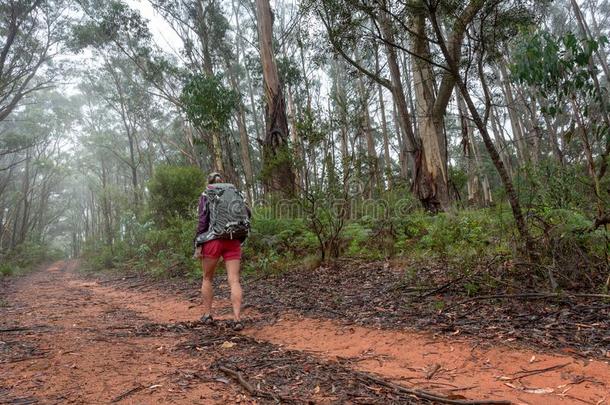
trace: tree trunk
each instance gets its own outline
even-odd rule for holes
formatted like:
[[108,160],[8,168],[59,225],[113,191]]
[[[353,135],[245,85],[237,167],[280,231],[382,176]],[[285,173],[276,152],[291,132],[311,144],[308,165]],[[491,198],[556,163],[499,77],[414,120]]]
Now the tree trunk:
[[109,196],[108,195],[108,186],[107,188],[108,178],[107,170],[106,166],[105,161],[102,157],[101,161],[101,165],[102,197],[102,209],[103,225],[104,229],[106,246],[110,247],[112,250],[114,236],[112,230],[112,208]]
[[413,52],[416,56],[412,57],[416,105],[416,112],[418,119],[419,136],[425,156],[425,169],[429,176],[432,189],[432,194],[428,196],[429,204],[434,207],[433,212],[440,208],[447,209],[450,203],[446,162],[446,150],[443,131],[443,118],[444,110],[435,111],[436,98],[434,85],[435,79],[430,63],[426,61],[432,59],[425,28],[425,17],[422,13],[413,17],[414,33],[412,37],[413,47]]
[[519,199],[514,187],[513,183],[505,168],[498,152],[490,137],[486,126],[469,93],[468,87],[460,75],[460,69],[457,61],[453,59],[454,55],[450,53],[445,42],[434,12],[430,10],[430,16],[433,28],[440,47],[448,66],[448,72],[453,76],[474,121],[480,133],[487,150],[500,177],[506,192],[517,227],[525,247],[525,252],[528,256],[532,257],[534,253],[534,243],[532,239],[520,205]]
[[[254,182],[254,178],[249,148],[249,140],[247,132],[245,116],[245,109],[242,100],[241,94],[236,76],[234,71],[229,64],[229,60],[225,60],[228,76],[233,90],[239,95],[237,121],[238,130],[240,138],[240,152],[245,178],[245,186],[248,202],[252,205],[254,197],[254,190],[253,186]],[[236,63],[239,67],[239,47],[236,55],[237,59]]]
[[[391,158],[389,152],[389,139],[388,132],[386,115],[385,110],[385,104],[382,85],[377,84],[378,95],[380,110],[382,131],[384,152],[385,174],[388,189],[392,189],[392,167]],[[375,62],[376,70],[380,72],[379,54],[377,45],[375,45]]]
[[[360,105],[362,112],[363,121],[362,130],[366,143],[366,152],[367,162],[366,166],[367,170],[366,177],[366,183],[368,186],[366,192],[366,197],[370,199],[372,198],[379,183],[378,179],[377,158],[372,132],[371,119],[368,105],[369,101],[368,92],[365,88],[363,79],[361,74],[358,74],[358,87],[360,95]],[[357,55],[355,59],[359,59]]]
[[30,211],[30,161],[31,157],[29,148],[26,151],[25,169],[23,177],[22,197],[23,199],[23,208],[20,229],[16,245],[20,244],[24,242],[26,238],[27,234],[27,227]]
[[[593,39],[593,36],[578,4],[575,0],[571,0],[571,4],[575,14],[577,22],[582,33],[584,37],[589,39]],[[610,70],[608,66],[607,59],[604,46],[600,46],[595,52],[598,59],[603,70],[607,80],[610,78]],[[596,35],[600,36],[599,30],[595,16],[595,12],[591,9],[591,14],[593,25],[597,32]]]
[[266,130],[263,142],[263,176],[267,192],[278,192],[285,196],[295,196],[295,184],[288,142],[289,133],[285,102],[272,47],[272,33],[273,16],[268,0],[256,0],[256,10],[264,84],[266,104],[265,114],[266,122]]
[[394,43],[394,35],[387,16],[383,13],[380,19],[380,27],[385,40],[387,41],[385,46],[387,58],[391,79],[391,88],[393,96],[397,109],[397,114],[402,131],[405,135],[404,144],[411,158],[410,160],[412,179],[412,189],[414,194],[421,202],[424,208],[432,212],[436,212],[441,208],[440,203],[436,197],[436,188],[428,168],[425,151],[421,146],[420,140],[414,133],[402,83],[395,46],[389,45]]
[[[560,166],[564,166],[565,164],[563,153],[560,147],[558,134],[557,131],[557,122],[550,117],[548,113],[542,113],[544,120],[546,124],[551,143],[551,147],[553,154],[557,161]],[[534,95],[533,98],[534,102],[540,105],[541,109],[546,110],[547,104],[544,98],[537,99]]]
[[511,159],[511,155],[509,152],[509,147],[500,129],[499,119],[497,116],[497,109],[492,107],[491,113],[491,117],[492,129],[496,143],[501,147],[499,153],[505,167],[508,172],[510,178],[513,178],[514,172]]
[[396,102],[392,102],[392,116],[394,124],[394,129],[396,133],[397,137],[399,153],[400,176],[404,181],[409,181],[409,156],[406,145],[405,141],[402,137],[407,135],[401,129],[401,125],[398,118]]
[[474,135],[474,129],[467,116],[466,107],[457,87],[455,93],[457,101],[461,124],[464,149],[464,152],[467,159],[468,177],[468,201],[471,205],[480,206],[489,206],[493,202],[489,182],[487,176],[483,171],[476,142]]
[[350,166],[351,162],[349,150],[348,127],[347,108],[347,101],[344,87],[343,74],[343,65],[336,61],[332,62],[333,69],[334,93],[335,108],[339,127],[342,179],[343,189],[344,195],[348,195],[349,188]]
[[295,162],[298,162],[295,168],[295,182],[299,189],[304,189],[303,179],[304,177],[303,172],[302,151],[302,147],[297,126],[297,114],[294,103],[291,88],[287,87],[288,99],[288,111],[290,119],[291,131],[291,140],[293,151],[293,158]]
[[524,134],[522,128],[521,120],[519,120],[516,108],[517,107],[508,78],[508,74],[505,67],[501,61],[498,65],[500,73],[499,78],[500,76],[503,86],[502,86],[507,104],[507,108],[511,125],[512,132],[514,139],[520,166],[529,163],[529,156],[524,140]]

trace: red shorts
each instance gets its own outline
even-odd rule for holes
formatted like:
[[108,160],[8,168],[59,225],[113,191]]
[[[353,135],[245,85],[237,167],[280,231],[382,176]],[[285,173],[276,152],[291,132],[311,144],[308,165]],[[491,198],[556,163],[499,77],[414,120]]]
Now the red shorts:
[[225,261],[230,260],[239,260],[241,257],[241,242],[236,239],[217,239],[203,243],[202,254],[203,258],[208,258],[217,259],[222,256]]

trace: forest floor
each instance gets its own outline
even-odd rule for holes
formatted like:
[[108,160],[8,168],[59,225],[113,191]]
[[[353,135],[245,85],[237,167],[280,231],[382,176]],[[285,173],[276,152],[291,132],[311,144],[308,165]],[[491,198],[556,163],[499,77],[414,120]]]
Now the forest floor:
[[95,403],[155,404],[160,403],[192,404],[275,403],[436,403],[440,401],[509,401],[516,404],[610,404],[610,304],[593,300],[564,301],[544,300],[457,300],[439,311],[435,306],[437,291],[410,293],[402,278],[382,264],[344,263],[332,271],[289,272],[281,276],[249,277],[245,282],[245,330],[235,333],[223,321],[231,317],[227,289],[222,276],[217,278],[216,326],[204,326],[195,321],[201,314],[197,284],[183,279],[157,281],[141,275],[86,275],[78,271],[78,261],[60,262],[25,276],[0,280],[0,404]]

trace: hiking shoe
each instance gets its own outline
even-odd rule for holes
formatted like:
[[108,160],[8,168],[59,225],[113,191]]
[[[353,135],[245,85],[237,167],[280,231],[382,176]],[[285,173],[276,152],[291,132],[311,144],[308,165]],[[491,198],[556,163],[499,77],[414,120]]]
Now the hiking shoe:
[[240,331],[244,329],[244,326],[242,322],[240,321],[233,321],[231,325],[233,331]]
[[200,318],[200,322],[205,325],[214,325],[214,320],[210,314],[205,314]]

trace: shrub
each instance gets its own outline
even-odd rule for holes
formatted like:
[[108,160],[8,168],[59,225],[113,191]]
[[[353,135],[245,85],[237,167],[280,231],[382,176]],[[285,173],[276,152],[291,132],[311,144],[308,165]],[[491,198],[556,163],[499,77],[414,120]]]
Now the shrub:
[[578,211],[566,209],[548,209],[531,220],[537,227],[541,250],[541,264],[552,269],[557,279],[555,281],[558,287],[566,287],[571,289],[586,287],[597,289],[605,283],[608,276],[607,269],[607,257],[609,249],[610,233],[602,227],[592,231],[592,221]]
[[168,225],[171,221],[177,218],[192,218],[195,211],[198,198],[205,185],[205,177],[201,170],[195,167],[171,166],[161,166],[156,169],[154,174],[148,185],[150,193],[150,210],[155,220],[159,225],[164,226]]
[[2,263],[4,264],[0,264],[0,276],[2,276],[4,277],[13,275],[14,270],[12,265],[11,265],[7,263]]
[[5,255],[0,258],[2,262],[0,265],[0,275],[5,276],[9,276],[19,274],[25,271],[31,270],[36,266],[44,262],[55,261],[64,257],[64,253],[59,249],[52,247],[45,243],[38,243],[30,241],[26,241],[16,247]]
[[291,254],[296,256],[314,253],[317,247],[317,242],[314,235],[306,227],[304,220],[300,219],[271,219],[257,215],[253,218],[251,234],[245,246],[245,251],[248,257],[268,254],[272,252],[281,255]]
[[424,256],[433,256],[444,260],[459,261],[468,261],[477,257],[493,254],[510,254],[510,235],[513,231],[510,213],[494,208],[469,211],[465,210],[447,213],[442,213],[432,216],[419,212],[398,220],[395,225],[397,233],[397,239],[396,246],[401,254]]
[[577,165],[561,166],[554,161],[545,160],[536,166],[526,166],[516,181],[521,199],[526,207],[539,213],[543,213],[549,210],[560,209],[569,209],[589,211],[595,205],[594,197],[588,185],[588,177],[584,168]]

